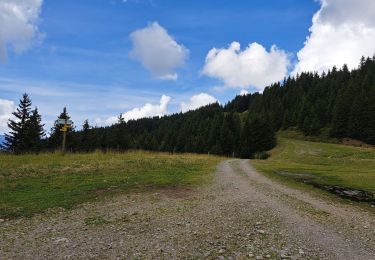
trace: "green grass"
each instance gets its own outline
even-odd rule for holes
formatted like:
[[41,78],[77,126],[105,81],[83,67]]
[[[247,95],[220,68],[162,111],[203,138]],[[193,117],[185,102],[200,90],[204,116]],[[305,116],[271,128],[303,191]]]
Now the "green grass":
[[173,155],[161,153],[135,152],[123,153],[108,153],[104,154],[100,152],[87,154],[57,154],[23,155],[19,156],[0,154],[0,218],[8,218],[33,215],[54,207],[71,208],[75,205],[92,200],[101,196],[123,192],[151,190],[166,187],[172,187],[195,186],[209,181],[216,165],[221,159],[213,156],[195,155]]
[[314,183],[328,185],[335,185],[349,188],[365,190],[375,193],[375,149],[371,148],[364,148],[338,144],[315,142],[293,139],[282,134],[278,139],[278,145],[271,153],[271,157],[267,160],[256,160],[252,161],[253,165],[259,170],[267,174],[272,177],[287,181],[294,180],[307,180]]

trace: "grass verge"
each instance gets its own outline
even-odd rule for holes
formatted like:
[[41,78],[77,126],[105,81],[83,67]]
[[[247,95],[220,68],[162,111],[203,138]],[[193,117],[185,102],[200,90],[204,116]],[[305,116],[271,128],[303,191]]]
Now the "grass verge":
[[210,181],[210,177],[221,157],[185,154],[179,155],[173,155],[161,153],[138,152],[120,153],[108,153],[104,154],[100,152],[87,154],[55,154],[23,155],[19,156],[0,154],[0,218],[10,218],[22,216],[30,216],[54,207],[71,208],[75,205],[92,200],[100,196],[135,190],[143,191],[167,187],[191,187]]

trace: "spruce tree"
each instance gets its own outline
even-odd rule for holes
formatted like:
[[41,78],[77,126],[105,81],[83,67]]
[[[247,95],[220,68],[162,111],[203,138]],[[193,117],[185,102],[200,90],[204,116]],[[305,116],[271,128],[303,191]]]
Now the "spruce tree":
[[230,128],[230,119],[229,115],[228,115],[224,117],[222,125],[221,124],[220,134],[218,137],[222,151],[221,151],[224,155],[229,156],[231,155],[234,150],[234,141],[235,143],[234,134]]
[[120,113],[120,116],[119,114],[117,124],[121,124],[125,123],[125,120],[122,113]]
[[87,132],[91,127],[87,118],[84,122],[82,129],[83,129],[83,132]]
[[250,132],[251,128],[250,126],[250,122],[249,118],[246,118],[244,125],[241,132],[241,137],[240,156],[242,158],[250,158],[252,154],[251,149],[251,141],[250,137],[251,133]]
[[222,149],[219,138],[220,138],[221,127],[222,125],[223,120],[223,116],[220,112],[219,114],[215,115],[211,123],[209,135],[209,152],[213,154],[222,154]]
[[80,149],[81,149],[86,152],[90,151],[91,147],[90,142],[90,138],[89,133],[91,126],[89,124],[88,120],[86,119],[82,127],[82,134],[81,145]]
[[25,141],[27,146],[27,150],[33,152],[38,152],[42,149],[41,145],[42,139],[45,135],[44,129],[43,128],[44,124],[41,123],[41,117],[38,111],[37,106],[31,113],[30,117],[26,124],[26,139]]
[[12,113],[15,119],[9,119],[8,126],[10,130],[9,134],[5,134],[5,141],[4,148],[9,151],[11,151],[17,154],[27,151],[27,129],[26,131],[28,121],[30,118],[31,103],[31,99],[29,98],[28,94],[24,93],[15,112]]
[[351,102],[349,102],[350,98],[349,96],[342,93],[343,94],[339,95],[336,101],[333,111],[333,117],[331,125],[330,135],[333,137],[342,138],[346,136],[348,131],[348,120],[351,104]]
[[234,136],[233,151],[235,156],[239,156],[240,150],[241,136],[241,120],[238,113],[231,113],[231,129]]
[[266,119],[264,115],[258,115],[254,116],[250,116],[246,121],[242,133],[242,138],[243,142],[241,145],[241,158],[250,158],[257,152],[267,151],[271,149],[276,145],[276,141],[275,132],[272,127],[271,123]]
[[367,122],[367,130],[366,132],[367,136],[365,141],[371,144],[375,145],[375,82],[373,86],[372,84],[371,90],[368,93],[368,99]]

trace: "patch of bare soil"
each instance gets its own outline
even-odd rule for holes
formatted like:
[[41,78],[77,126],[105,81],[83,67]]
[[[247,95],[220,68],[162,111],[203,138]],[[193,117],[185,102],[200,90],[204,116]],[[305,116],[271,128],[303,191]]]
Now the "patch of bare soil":
[[375,145],[368,144],[362,141],[354,139],[348,138],[344,138],[342,141],[343,144],[348,145],[361,147],[370,148],[375,148]]
[[179,199],[183,198],[187,198],[193,195],[194,193],[194,189],[192,188],[173,187],[172,187],[166,187],[161,189],[160,190],[159,188],[157,192],[168,197],[173,198]]
[[203,259],[375,259],[375,219],[374,214],[361,208],[348,205],[334,205],[322,199],[301,191],[294,190],[272,181],[255,171],[247,160],[232,160],[220,163],[213,184],[196,189],[181,189],[173,188],[143,193],[136,193],[107,198],[97,202],[84,204],[72,210],[54,209],[47,213],[29,218],[0,222],[0,259]]

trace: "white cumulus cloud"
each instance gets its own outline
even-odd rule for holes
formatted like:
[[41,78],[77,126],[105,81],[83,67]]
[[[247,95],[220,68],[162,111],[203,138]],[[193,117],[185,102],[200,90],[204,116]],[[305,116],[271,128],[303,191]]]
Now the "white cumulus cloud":
[[177,43],[171,35],[169,35],[167,31],[156,22],[154,22],[148,26],[132,33],[130,37],[133,43],[133,48],[130,54],[133,58],[141,63],[153,76],[166,80],[176,80],[178,76],[174,69],[183,66],[188,55],[189,51],[184,46]]
[[182,112],[186,112],[190,110],[194,110],[200,107],[217,102],[217,99],[214,97],[208,94],[204,93],[200,93],[200,94],[192,96],[189,101],[190,102],[183,102],[180,104],[180,108]]
[[17,53],[24,51],[30,47],[35,40],[41,40],[43,36],[38,29],[38,22],[43,0],[0,0],[0,57],[3,61],[7,56],[7,49],[10,48]]
[[[171,100],[171,97],[162,94],[159,104],[155,104],[147,103],[143,106],[139,108],[135,108],[126,112],[122,114],[125,121],[133,120],[144,118],[159,116],[163,116],[167,114],[168,112],[168,106]],[[96,123],[100,125],[104,124],[106,125],[110,125],[114,124],[118,122],[118,118],[117,116],[113,116],[106,119],[105,120],[99,119],[96,120]]]
[[255,43],[251,43],[247,48],[242,51],[238,42],[234,42],[226,49],[218,49],[214,48],[209,51],[206,58],[205,65],[203,69],[203,74],[222,80],[227,87],[237,87],[242,88],[255,87],[261,91],[268,85],[282,79],[287,75],[288,67],[290,63],[289,58],[285,51],[278,49],[274,44],[268,52],[262,45]]
[[305,71],[313,71],[322,72],[332,68],[333,66],[340,67],[346,63],[350,69],[356,68],[362,56],[371,57],[375,54],[375,0],[320,0],[321,4],[321,8],[314,16],[312,20],[312,25],[309,30],[310,34],[306,41],[304,47],[297,53],[298,62],[294,70],[294,74]]
[[12,115],[13,110],[14,112],[14,102],[9,100],[4,99],[0,99],[0,134],[5,132],[9,129],[7,129],[7,124],[8,120]]

